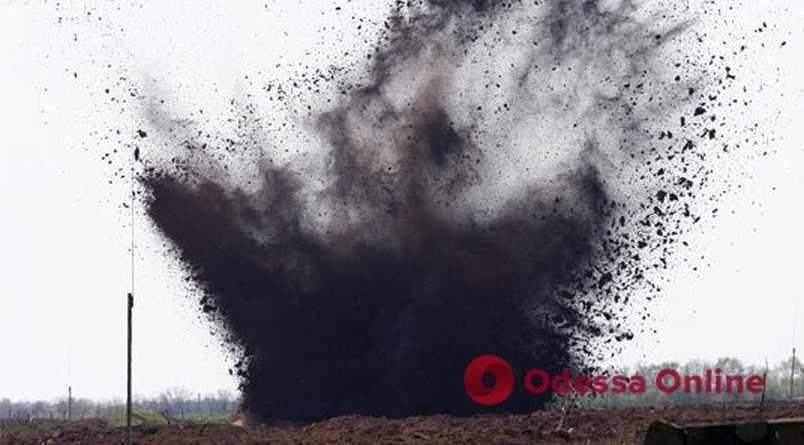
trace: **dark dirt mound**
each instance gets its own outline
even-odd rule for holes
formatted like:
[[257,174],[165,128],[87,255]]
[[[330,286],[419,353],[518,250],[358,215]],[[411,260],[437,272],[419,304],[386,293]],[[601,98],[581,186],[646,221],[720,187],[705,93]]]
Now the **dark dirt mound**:
[[[430,443],[443,444],[470,443],[484,444],[569,443],[598,444],[636,444],[652,421],[663,419],[680,424],[755,419],[758,413],[755,405],[726,406],[707,405],[692,407],[658,407],[603,410],[581,410],[564,416],[561,411],[541,411],[526,415],[485,415],[463,418],[439,415],[398,419],[358,416],[344,416],[308,424],[235,426],[223,424],[182,423],[163,426],[137,426],[134,431],[133,444],[213,444],[224,443],[247,444],[343,444],[399,444]],[[64,444],[69,443],[118,444],[124,442],[125,429],[107,428],[103,422],[80,421],[55,432],[33,431],[10,433],[6,429],[0,437],[0,444]],[[765,416],[771,418],[804,417],[804,402],[776,402],[767,405],[764,410]]]

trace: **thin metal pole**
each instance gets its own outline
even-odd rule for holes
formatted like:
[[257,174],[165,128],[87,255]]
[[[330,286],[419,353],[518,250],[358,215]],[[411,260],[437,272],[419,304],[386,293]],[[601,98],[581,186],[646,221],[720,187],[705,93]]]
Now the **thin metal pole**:
[[68,421],[72,421],[72,389],[70,385],[68,388],[68,394],[67,415],[67,419]]
[[134,210],[134,203],[135,199],[134,186],[135,176],[134,163],[138,160],[139,154],[139,148],[135,147],[130,161],[130,254],[131,290],[127,297],[127,390],[126,413],[126,444],[131,445],[132,396],[132,343],[133,333],[132,319],[134,302],[135,252],[135,236],[134,225],[135,221]]

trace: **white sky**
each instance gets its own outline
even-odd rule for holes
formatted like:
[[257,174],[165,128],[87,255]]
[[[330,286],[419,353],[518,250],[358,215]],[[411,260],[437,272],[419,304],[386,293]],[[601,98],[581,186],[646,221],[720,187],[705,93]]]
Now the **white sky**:
[[[320,15],[332,2],[270,1],[274,17],[258,2],[162,2],[120,6],[104,1],[99,8],[84,8],[84,2],[65,2],[59,11],[52,2],[20,2],[0,0],[0,133],[0,201],[3,205],[0,239],[0,397],[31,399],[60,397],[71,383],[77,396],[108,399],[125,395],[124,302],[129,286],[128,225],[119,203],[126,197],[127,183],[106,184],[112,170],[99,160],[106,148],[92,145],[100,141],[97,132],[123,119],[119,126],[129,132],[134,124],[107,102],[102,92],[119,70],[159,80],[160,84],[208,107],[219,106],[240,88],[236,79],[279,60],[303,59],[321,35],[313,31],[324,25],[339,26]],[[753,1],[737,14],[754,26],[766,18],[789,41],[785,51],[770,51],[758,71],[779,79],[757,98],[767,104],[768,121],[778,137],[773,146],[779,153],[746,165],[742,191],[729,194],[720,205],[721,217],[690,235],[697,255],[704,255],[709,265],[694,273],[685,266],[676,267],[657,307],[659,335],[639,337],[620,358],[623,363],[735,356],[749,363],[778,362],[797,344],[804,354],[801,254],[804,250],[804,126],[801,121],[804,62],[804,6],[801,1]],[[189,298],[176,264],[159,253],[161,242],[138,216],[136,237],[142,248],[138,253],[135,360],[135,393],[151,396],[176,385],[204,393],[237,386],[227,373],[230,364]],[[199,95],[196,85],[202,85],[218,94]],[[55,26],[60,15],[75,20]],[[83,11],[100,11],[88,17]],[[789,8],[784,14],[769,12]]]

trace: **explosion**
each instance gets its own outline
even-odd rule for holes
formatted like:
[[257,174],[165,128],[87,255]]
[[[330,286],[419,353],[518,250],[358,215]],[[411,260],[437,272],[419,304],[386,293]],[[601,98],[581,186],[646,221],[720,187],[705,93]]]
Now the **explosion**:
[[[516,369],[539,368],[552,375],[567,369],[587,370],[618,341],[634,338],[624,321],[637,295],[658,291],[648,272],[662,267],[684,228],[698,220],[691,206],[707,173],[698,142],[716,139],[714,128],[701,139],[698,134],[716,121],[701,91],[714,85],[714,75],[674,61],[685,60],[685,22],[625,1],[591,0],[580,1],[508,2],[426,0],[395,3],[361,75],[331,76],[332,89],[342,91],[337,100],[317,103],[301,124],[309,138],[285,143],[305,146],[287,162],[274,155],[288,145],[248,143],[246,161],[225,145],[190,139],[166,161],[144,155],[148,216],[176,249],[204,293],[200,306],[227,331],[227,338],[241,347],[243,358],[237,366],[246,407],[258,418],[314,419],[348,412],[398,416],[433,413],[469,414],[483,410],[466,396],[461,379],[465,366],[479,354],[502,355]],[[550,392],[541,395],[515,394],[494,410],[525,413],[545,404]],[[247,181],[235,172],[246,163],[259,172]]]

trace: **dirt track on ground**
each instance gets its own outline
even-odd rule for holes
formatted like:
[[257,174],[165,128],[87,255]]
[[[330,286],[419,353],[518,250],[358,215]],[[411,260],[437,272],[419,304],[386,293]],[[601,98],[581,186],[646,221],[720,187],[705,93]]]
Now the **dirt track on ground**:
[[[181,423],[169,425],[141,425],[135,427],[132,442],[138,444],[358,444],[542,444],[565,443],[594,444],[636,444],[651,422],[662,419],[681,424],[756,419],[758,415],[757,406],[724,407],[720,406],[646,408],[630,408],[610,410],[579,410],[565,416],[559,411],[542,411],[527,415],[484,415],[465,418],[446,416],[429,416],[394,419],[360,416],[345,416],[308,424],[288,425],[252,425],[244,427],[222,424]],[[88,419],[68,424],[51,424],[48,431],[39,431],[35,428],[15,432],[3,431],[0,440],[1,444],[118,444],[124,442],[125,429],[108,427],[102,420]],[[764,412],[767,418],[804,417],[804,403],[776,403],[766,405]]]

